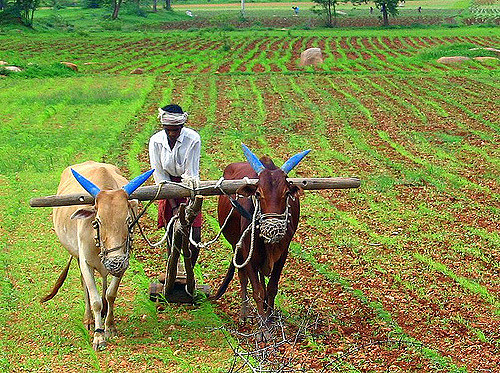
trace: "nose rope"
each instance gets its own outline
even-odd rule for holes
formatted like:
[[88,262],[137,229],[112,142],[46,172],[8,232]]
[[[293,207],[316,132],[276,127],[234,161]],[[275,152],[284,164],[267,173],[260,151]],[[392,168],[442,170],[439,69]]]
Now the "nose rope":
[[[96,233],[94,237],[96,247],[100,247],[99,258],[106,269],[113,275],[118,277],[122,275],[129,265],[129,256],[133,243],[133,223],[135,215],[132,209],[130,209],[132,216],[127,217],[127,223],[128,227],[126,240],[121,244],[108,249],[105,246],[101,239],[100,230],[101,223],[100,219],[96,216],[95,220],[91,223]],[[108,259],[108,254],[118,251],[125,247],[123,255],[119,255]]]
[[270,213],[260,214],[260,202],[258,205],[259,214],[258,219],[260,230],[260,235],[266,243],[274,243],[278,242],[285,236],[291,214],[289,212],[289,200],[290,196],[288,196],[286,202],[286,207],[284,213],[280,214],[276,213]]
[[[235,247],[233,258],[233,265],[238,269],[245,267],[249,262],[253,255],[255,243],[255,232],[257,228],[260,228],[260,236],[264,239],[265,243],[275,243],[280,241],[285,236],[288,225],[290,215],[289,210],[289,202],[290,196],[288,196],[286,203],[286,208],[283,214],[272,213],[262,214],[260,204],[258,200],[255,196],[252,196],[252,202],[255,207],[252,216],[252,220],[243,233]],[[250,247],[248,255],[244,262],[241,264],[236,263],[236,258],[238,251],[240,251],[245,238],[249,232],[251,232]]]

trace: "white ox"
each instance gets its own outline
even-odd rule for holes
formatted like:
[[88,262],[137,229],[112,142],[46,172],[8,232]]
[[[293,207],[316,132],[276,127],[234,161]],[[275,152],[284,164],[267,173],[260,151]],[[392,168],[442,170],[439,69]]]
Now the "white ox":
[[[65,169],[62,173],[57,195],[81,193],[82,187],[95,197],[95,204],[91,206],[75,206],[55,207],[53,211],[53,220],[56,233],[61,243],[71,254],[67,264],[50,294],[40,300],[44,302],[54,297],[66,278],[72,258],[78,259],[85,296],[85,307],[84,324],[90,330],[93,318],[95,323],[93,345],[95,351],[106,347],[106,338],[116,335],[113,307],[120,281],[128,266],[132,237],[132,230],[138,204],[136,200],[129,201],[128,196],[152,174],[153,169],[128,182],[121,174],[118,168],[112,165],[90,161]],[[94,277],[94,270],[102,276],[103,295],[101,299]],[[107,285],[107,274],[112,275],[109,287]]]

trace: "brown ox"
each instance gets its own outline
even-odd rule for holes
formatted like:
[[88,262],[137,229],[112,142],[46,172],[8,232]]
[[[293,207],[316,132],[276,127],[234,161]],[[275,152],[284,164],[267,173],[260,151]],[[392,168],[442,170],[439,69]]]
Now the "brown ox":
[[[93,347],[96,350],[105,348],[107,338],[116,334],[113,310],[119,284],[124,273],[128,266],[133,224],[137,209],[137,201],[129,201],[128,196],[149,177],[153,170],[144,173],[129,183],[115,166],[91,161],[65,168],[56,194],[63,195],[82,192],[82,187],[95,197],[95,204],[89,207],[69,206],[54,208],[53,215],[54,228],[61,243],[70,253],[69,260],[51,293],[41,300],[45,302],[54,297],[66,278],[72,258],[78,259],[85,298],[85,307],[84,324],[90,329],[93,318],[95,323]],[[102,276],[103,295],[101,300],[95,281],[94,270]],[[107,286],[107,274],[111,275],[110,287]]]
[[[305,151],[292,157],[280,168],[276,167],[270,158],[264,157],[259,160],[246,146],[242,144],[248,162],[229,164],[224,171],[224,179],[258,178],[258,183],[240,188],[236,194],[246,197],[237,201],[246,211],[235,209],[234,197],[220,196],[218,204],[218,218],[224,235],[233,248],[235,255],[221,286],[212,299],[219,299],[227,289],[237,266],[241,287],[240,293],[242,302],[240,320],[245,321],[248,315],[248,304],[247,285],[250,280],[261,324],[266,324],[274,306],[274,300],[278,290],[278,284],[283,267],[287,257],[289,245],[298,226],[300,207],[298,196],[302,191],[287,180],[287,175],[302,159],[310,150]],[[270,278],[266,287],[265,276]]]

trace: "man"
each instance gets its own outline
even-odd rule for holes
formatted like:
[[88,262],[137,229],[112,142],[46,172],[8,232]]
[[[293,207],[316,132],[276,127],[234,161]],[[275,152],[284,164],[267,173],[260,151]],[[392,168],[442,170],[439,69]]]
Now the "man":
[[[155,169],[153,176],[156,184],[165,181],[179,182],[183,179],[199,179],[199,169],[201,142],[199,134],[192,129],[184,127],[188,117],[188,113],[183,111],[179,105],[172,104],[158,109],[158,117],[163,129],[152,136],[149,143],[149,154],[151,167]],[[158,208],[158,228],[166,227],[172,216],[176,214],[180,203],[186,202],[188,198],[177,198],[166,200],[160,200]],[[193,222],[193,239],[198,243],[201,239],[201,224],[202,218],[200,213]],[[192,264],[196,263],[199,251],[197,247],[190,245]]]

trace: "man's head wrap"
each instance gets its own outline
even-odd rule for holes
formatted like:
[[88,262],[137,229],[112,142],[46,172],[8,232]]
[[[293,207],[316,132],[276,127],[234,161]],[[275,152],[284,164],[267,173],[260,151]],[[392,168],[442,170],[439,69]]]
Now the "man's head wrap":
[[184,125],[184,124],[187,120],[188,116],[188,112],[180,113],[175,113],[164,111],[163,109],[159,108],[158,109],[158,113],[159,111],[158,117],[162,125],[171,126],[179,126]]

